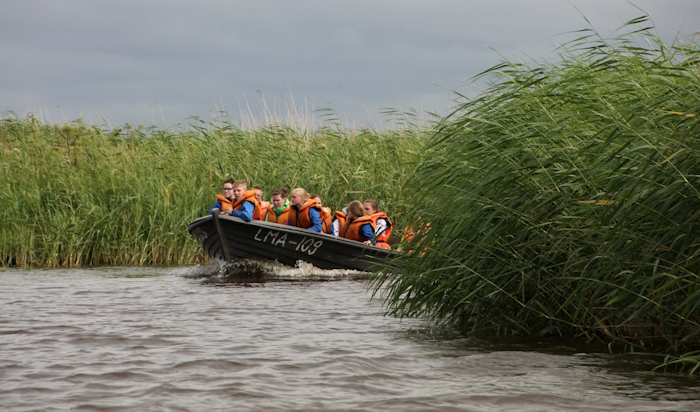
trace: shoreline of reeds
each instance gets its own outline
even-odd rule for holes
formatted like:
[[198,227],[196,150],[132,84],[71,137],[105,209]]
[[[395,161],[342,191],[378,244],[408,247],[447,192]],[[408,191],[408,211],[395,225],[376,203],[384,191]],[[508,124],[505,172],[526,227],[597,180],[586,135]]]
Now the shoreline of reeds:
[[411,223],[419,233],[406,248],[422,252],[401,258],[401,274],[383,273],[373,278],[374,293],[385,301],[387,313],[401,317],[423,317],[435,326],[455,328],[471,335],[538,337],[555,336],[607,343],[617,351],[668,355],[662,366],[697,372],[700,368],[700,132],[700,45],[690,41],[664,45],[655,35],[646,18],[629,21],[625,34],[613,39],[602,38],[590,30],[581,31],[581,37],[561,47],[559,59],[553,62],[503,63],[482,73],[476,80],[490,85],[474,99],[466,100],[437,126],[435,135],[421,155],[421,163],[406,185],[406,191],[427,190],[431,195],[408,212],[421,219]]
[[346,128],[336,122],[322,123],[313,130],[298,125],[266,124],[253,129],[244,129],[223,117],[209,123],[194,118],[186,129],[126,127],[110,129],[77,122],[61,125],[44,123],[31,116],[21,117],[10,115],[0,121],[0,179],[4,187],[0,202],[0,266],[61,267],[110,265],[177,265],[203,263],[208,259],[186,229],[189,222],[208,213],[224,180],[230,177],[246,180],[250,186],[262,186],[267,199],[275,187],[303,187],[322,196],[325,205],[339,209],[354,199],[376,198],[385,210],[400,217],[408,205],[401,188],[415,166],[416,157],[429,129],[413,125],[379,131],[363,128]]

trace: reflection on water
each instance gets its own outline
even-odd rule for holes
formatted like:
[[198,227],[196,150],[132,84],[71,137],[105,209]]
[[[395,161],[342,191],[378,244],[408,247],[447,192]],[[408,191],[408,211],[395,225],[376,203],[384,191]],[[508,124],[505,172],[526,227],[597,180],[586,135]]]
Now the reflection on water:
[[586,353],[575,347],[553,344],[542,347],[512,343],[497,344],[469,339],[438,339],[416,332],[422,324],[382,317],[380,304],[371,302],[362,282],[350,280],[357,274],[303,267],[275,269],[285,282],[249,283],[225,283],[226,277],[217,267],[188,268],[105,268],[85,270],[0,270],[0,405],[2,410],[390,410],[700,410],[700,378],[649,372],[651,364],[645,360]]

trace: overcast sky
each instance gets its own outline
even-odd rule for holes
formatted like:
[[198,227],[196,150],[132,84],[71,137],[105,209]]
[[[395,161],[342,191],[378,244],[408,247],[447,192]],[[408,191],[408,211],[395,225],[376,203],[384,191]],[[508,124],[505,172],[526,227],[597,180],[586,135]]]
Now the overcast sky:
[[637,8],[627,1],[599,0],[379,1],[313,1],[183,1],[1,0],[0,5],[0,110],[5,118],[10,110],[23,116],[31,112],[45,121],[62,122],[82,118],[89,123],[164,125],[184,124],[194,114],[206,119],[225,106],[232,117],[239,119],[247,104],[256,117],[262,117],[263,98],[272,111],[283,112],[292,99],[298,111],[331,107],[345,119],[366,124],[370,115],[377,121],[380,108],[431,110],[447,113],[449,90],[462,90],[468,79],[503,59],[554,59],[555,46],[565,41],[564,33],[589,27],[584,17],[603,35],[610,35],[625,22],[648,12],[665,42],[675,38],[700,40],[693,33],[700,31],[700,0],[631,0]]

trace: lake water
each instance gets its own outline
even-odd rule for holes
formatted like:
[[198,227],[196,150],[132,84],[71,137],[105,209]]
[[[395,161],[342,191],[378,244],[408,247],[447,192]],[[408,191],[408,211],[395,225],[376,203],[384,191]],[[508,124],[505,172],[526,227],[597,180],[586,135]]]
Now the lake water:
[[243,285],[210,281],[214,268],[191,268],[112,268],[57,270],[0,270],[0,410],[198,411],[237,410],[513,411],[536,410],[560,411],[581,410],[700,410],[700,378],[681,374],[649,372],[654,362],[638,358],[611,356],[560,343],[533,344],[491,343],[470,339],[436,339],[422,332],[422,323],[384,317],[379,302],[372,302],[363,284],[345,272],[321,271],[310,268],[280,269],[287,279],[299,280]]

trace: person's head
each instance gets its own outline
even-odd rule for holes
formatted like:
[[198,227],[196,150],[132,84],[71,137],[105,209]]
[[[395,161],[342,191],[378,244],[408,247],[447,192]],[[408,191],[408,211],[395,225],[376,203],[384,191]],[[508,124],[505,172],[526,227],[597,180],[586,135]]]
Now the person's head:
[[233,184],[235,181],[233,178],[226,180],[223,185],[223,188],[222,193],[224,197],[228,199],[232,199],[233,197]]
[[261,203],[263,198],[263,189],[258,186],[256,186],[252,188],[256,192],[254,196],[258,203]]
[[291,191],[290,196],[290,202],[292,206],[298,207],[304,204],[305,201],[309,199],[309,194],[305,189],[301,188],[296,188]]
[[355,200],[348,204],[347,209],[347,218],[351,220],[354,219],[358,218],[364,215],[364,212],[363,205],[360,201],[356,200]]
[[310,197],[310,199],[315,199],[320,207],[321,205],[322,207],[322,201],[319,195],[317,194],[311,194]]
[[371,215],[378,212],[378,204],[375,200],[371,199],[368,199],[363,202],[363,209],[365,214],[367,215]]
[[272,204],[274,208],[279,208],[283,206],[287,199],[287,189],[285,188],[278,188],[272,191]]
[[233,199],[236,200],[240,199],[245,193],[247,190],[247,183],[243,180],[237,180],[233,182]]

